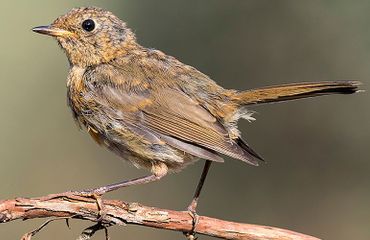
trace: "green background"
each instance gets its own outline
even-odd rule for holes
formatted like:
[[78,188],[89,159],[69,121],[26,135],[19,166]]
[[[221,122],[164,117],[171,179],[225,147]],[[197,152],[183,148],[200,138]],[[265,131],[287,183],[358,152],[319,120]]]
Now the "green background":
[[[68,71],[67,59],[53,39],[33,33],[30,29],[35,26],[48,24],[73,7],[94,5],[107,8],[129,24],[137,35],[139,42],[145,46],[159,49],[199,69],[226,88],[245,89],[283,83],[343,79],[358,79],[364,82],[363,89],[368,89],[370,76],[370,1],[286,0],[282,1],[250,0],[168,0],[164,1],[142,0],[126,1],[4,1],[0,2],[0,82],[1,115],[0,120],[0,162],[1,166],[0,199],[37,196],[73,189],[81,189],[98,186],[143,175],[144,171],[138,170],[111,153],[95,144],[85,132],[78,131],[67,107],[65,81]],[[224,164],[213,165],[199,204],[199,213],[223,219],[282,227],[327,239],[370,239],[370,163],[369,159],[370,133],[369,92],[348,96],[333,96],[255,107],[257,121],[250,123],[241,120],[239,127],[251,145],[267,160],[267,164],[257,168],[229,158]],[[185,209],[192,196],[203,164],[198,162],[180,173],[170,175],[159,182],[118,191],[105,197],[140,202],[148,205],[180,210]],[[183,239],[180,233],[133,226],[110,228],[111,239]],[[54,222],[38,235],[35,239],[73,239],[90,223],[72,220],[70,231],[63,222]],[[41,224],[44,220],[31,220],[0,225],[0,239],[19,239],[21,235]],[[103,239],[103,233],[99,233],[95,239]]]

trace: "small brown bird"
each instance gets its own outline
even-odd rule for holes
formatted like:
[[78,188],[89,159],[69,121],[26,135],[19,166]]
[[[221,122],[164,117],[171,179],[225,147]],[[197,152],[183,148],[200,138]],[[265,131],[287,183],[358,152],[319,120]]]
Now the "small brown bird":
[[67,81],[68,101],[76,121],[87,130],[96,142],[108,148],[137,167],[150,169],[151,175],[90,190],[93,194],[101,194],[126,186],[159,180],[169,172],[177,172],[199,159],[206,159],[205,166],[193,200],[188,209],[194,213],[200,192],[211,162],[223,162],[222,156],[228,156],[256,166],[262,158],[243,140],[236,124],[240,118],[253,120],[252,113],[245,108],[249,105],[283,101],[332,94],[349,94],[357,92],[359,81],[344,81],[301,83],[267,87],[253,90],[241,91],[224,89],[198,70],[182,63],[176,59],[157,50],[145,48],[137,43],[135,36],[125,23],[110,12],[94,7],[74,9],[55,20],[51,25],[33,28],[33,31],[55,37],[66,53],[70,64],[70,70]]

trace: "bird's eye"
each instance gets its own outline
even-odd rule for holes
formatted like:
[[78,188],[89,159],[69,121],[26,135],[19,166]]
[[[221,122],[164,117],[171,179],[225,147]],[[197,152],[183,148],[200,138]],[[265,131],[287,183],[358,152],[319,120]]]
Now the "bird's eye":
[[90,32],[94,30],[95,26],[95,22],[92,19],[88,19],[84,21],[83,20],[82,27],[85,31]]

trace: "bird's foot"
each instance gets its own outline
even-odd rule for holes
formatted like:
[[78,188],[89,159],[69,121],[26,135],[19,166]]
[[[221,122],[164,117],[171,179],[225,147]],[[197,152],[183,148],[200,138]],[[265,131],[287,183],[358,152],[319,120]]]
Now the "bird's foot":
[[104,210],[104,205],[102,197],[104,194],[106,192],[101,189],[103,188],[97,188],[95,189],[88,189],[80,191],[70,191],[69,193],[75,196],[90,198],[94,199],[96,202],[98,210],[97,220],[95,220],[99,223],[101,223],[103,220],[106,214]]
[[199,221],[199,216],[196,212],[196,204],[197,203],[193,204],[195,202],[191,202],[193,203],[189,205],[187,209],[188,213],[192,218],[192,229],[188,232],[184,232],[184,234],[187,238],[189,240],[196,240],[197,238],[196,236],[195,238],[196,231],[196,227]]

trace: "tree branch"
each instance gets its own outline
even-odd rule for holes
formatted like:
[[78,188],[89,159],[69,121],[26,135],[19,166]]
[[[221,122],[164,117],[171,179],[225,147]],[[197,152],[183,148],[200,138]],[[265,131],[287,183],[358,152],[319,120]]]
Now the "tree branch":
[[[99,219],[99,210],[96,199],[71,192],[54,194],[38,198],[19,198],[0,201],[0,223],[5,223],[19,219],[28,220],[26,219],[55,217],[60,218],[70,218],[88,220],[97,222],[98,218],[104,226],[132,224],[183,232],[188,232],[192,230],[193,218],[185,211],[177,211],[145,206],[138,203],[129,203],[117,200],[103,200],[104,207],[103,214]],[[204,216],[200,216],[195,228],[195,233],[227,239],[264,240],[320,240],[317,238],[291,231],[278,228],[258,225],[239,223],[221,220]]]

